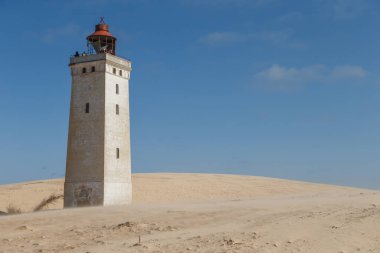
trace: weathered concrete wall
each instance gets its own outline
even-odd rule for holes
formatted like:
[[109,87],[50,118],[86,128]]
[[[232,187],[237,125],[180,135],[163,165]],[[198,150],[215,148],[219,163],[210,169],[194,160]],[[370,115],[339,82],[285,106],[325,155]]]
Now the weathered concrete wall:
[[[107,61],[106,70],[105,106],[106,110],[105,121],[105,170],[104,178],[105,182],[104,189],[104,205],[110,205],[125,204],[130,203],[132,199],[131,172],[130,137],[129,99],[129,73],[128,68],[121,64],[116,64],[112,61]],[[116,149],[119,148],[119,159],[116,158]],[[116,114],[116,105],[119,105],[119,115]],[[116,95],[116,83],[119,87],[119,93]],[[116,68],[116,74],[112,73],[114,68]],[[120,69],[122,72],[122,76],[120,76]]]
[[[70,62],[72,78],[72,89],[66,170],[64,207],[71,207],[87,205],[103,205],[126,204],[131,202],[132,193],[131,182],[130,133],[129,116],[129,91],[128,82],[130,75],[130,62],[109,54],[98,54],[71,58]],[[116,104],[119,104],[119,115],[116,114]],[[116,95],[116,84],[119,84],[119,93]],[[86,103],[89,103],[89,113],[86,113]],[[82,68],[86,68],[86,73],[82,73]],[[119,158],[117,158],[117,147],[119,151]],[[90,71],[95,66],[95,72]]]
[[64,189],[64,207],[78,207],[91,206],[102,205],[104,200],[103,195],[104,197],[104,185],[102,181],[96,182],[85,182],[85,180],[81,179],[81,182],[65,182]]

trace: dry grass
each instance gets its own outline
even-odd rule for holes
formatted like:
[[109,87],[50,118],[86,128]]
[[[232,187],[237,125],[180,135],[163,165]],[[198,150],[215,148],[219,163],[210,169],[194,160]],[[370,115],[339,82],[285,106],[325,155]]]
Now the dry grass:
[[[50,204],[51,204],[64,197],[63,196],[62,194],[52,194],[47,198],[43,199],[33,210],[33,212],[41,211],[42,210]],[[9,204],[5,212],[0,211],[0,215],[5,215],[18,214],[22,213],[21,209],[12,204]]]
[[6,209],[6,213],[9,214],[19,214],[21,213],[21,209],[14,206],[15,205],[10,204]]
[[63,196],[62,194],[52,194],[47,198],[43,199],[33,210],[35,212],[40,211],[46,207],[50,204],[51,204],[64,197]]

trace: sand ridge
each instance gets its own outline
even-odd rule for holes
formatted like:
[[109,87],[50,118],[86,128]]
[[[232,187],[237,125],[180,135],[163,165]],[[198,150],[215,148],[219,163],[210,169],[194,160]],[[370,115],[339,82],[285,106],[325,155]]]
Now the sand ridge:
[[[221,200],[234,199],[245,199],[276,195],[299,194],[319,194],[324,192],[337,191],[342,192],[355,191],[357,190],[352,188],[287,180],[262,177],[237,175],[215,174],[169,173],[143,173],[132,175],[133,189],[133,203],[177,202]],[[9,204],[19,208],[24,212],[29,212],[42,200],[52,194],[63,194],[63,179],[49,179],[5,185],[0,185],[0,211],[4,211]],[[63,207],[63,201],[61,200],[48,207],[50,209],[59,209]]]

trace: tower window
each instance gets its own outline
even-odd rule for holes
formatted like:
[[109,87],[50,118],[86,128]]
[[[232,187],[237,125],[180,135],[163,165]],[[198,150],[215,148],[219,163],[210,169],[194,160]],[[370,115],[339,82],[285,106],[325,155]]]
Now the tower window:
[[86,67],[82,68],[82,73],[86,73],[86,68],[84,68]]
[[119,70],[119,75],[122,76],[122,70]]
[[95,66],[92,66],[91,69],[92,72],[95,72]]
[[119,106],[120,105],[116,104],[116,114],[119,115]]
[[85,112],[88,113],[89,113],[89,103],[86,103],[86,107]]
[[116,158],[119,159],[120,157],[120,152],[119,148],[116,148]]
[[116,84],[116,94],[119,94],[119,84]]
[[113,74],[116,74],[116,68],[113,68]]

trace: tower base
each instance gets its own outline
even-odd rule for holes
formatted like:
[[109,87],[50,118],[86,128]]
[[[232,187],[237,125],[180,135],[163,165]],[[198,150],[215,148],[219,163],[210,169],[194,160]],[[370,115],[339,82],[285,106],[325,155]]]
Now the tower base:
[[106,205],[121,205],[130,204],[132,200],[132,190],[131,183],[127,182],[74,182],[76,183],[69,182],[65,182],[64,187],[64,208],[74,207],[78,207]]
[[104,182],[104,196],[103,205],[121,205],[130,204],[132,201],[132,186],[131,182]]

